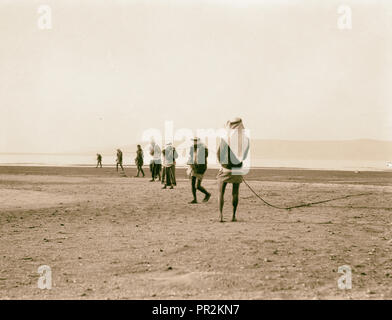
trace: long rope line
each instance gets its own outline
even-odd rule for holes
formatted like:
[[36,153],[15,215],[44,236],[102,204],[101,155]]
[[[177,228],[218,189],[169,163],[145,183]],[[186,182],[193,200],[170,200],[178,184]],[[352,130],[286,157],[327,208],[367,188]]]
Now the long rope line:
[[305,207],[309,207],[313,205],[328,202],[354,197],[368,195],[373,194],[371,193],[365,193],[348,195],[340,197],[324,200],[313,202],[306,203],[288,207],[282,207],[276,206],[270,203],[265,200],[253,190],[251,186],[249,185],[245,179],[243,179],[243,180],[246,185],[256,197],[257,197],[267,205],[274,208],[279,209],[286,210],[290,210],[296,208]]

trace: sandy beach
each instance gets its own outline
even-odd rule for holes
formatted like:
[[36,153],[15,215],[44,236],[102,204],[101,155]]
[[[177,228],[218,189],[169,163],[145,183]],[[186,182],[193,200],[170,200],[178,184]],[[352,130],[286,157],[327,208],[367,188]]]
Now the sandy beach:
[[[282,169],[252,169],[247,178],[249,184],[268,201],[274,204],[285,206],[361,193],[372,194],[286,211],[268,207],[255,197],[245,185],[241,184],[238,222],[231,222],[231,186],[226,194],[225,223],[218,222],[216,170],[209,170],[203,184],[213,195],[208,203],[202,203],[202,194],[198,195],[200,204],[187,204],[191,199],[190,181],[186,179],[185,169],[177,169],[178,184],[174,190],[162,190],[160,182],[149,182],[148,168],[146,178],[134,178],[135,168],[126,168],[126,177],[121,176],[112,168],[41,167],[3,166],[0,170],[0,224],[1,228],[0,281],[0,299],[285,299],[392,299],[392,172],[361,172]],[[52,290],[42,290],[37,287],[38,276],[37,270],[40,265],[49,265],[52,271],[53,285]],[[346,264],[352,268],[352,290],[340,290],[337,285],[338,267]]]

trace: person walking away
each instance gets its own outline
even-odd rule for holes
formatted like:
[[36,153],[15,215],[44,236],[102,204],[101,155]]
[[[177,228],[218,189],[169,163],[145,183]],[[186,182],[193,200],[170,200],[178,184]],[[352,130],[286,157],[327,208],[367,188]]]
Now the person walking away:
[[188,172],[191,179],[191,185],[193,200],[188,203],[194,204],[197,203],[197,190],[201,191],[205,196],[202,202],[206,202],[210,199],[211,195],[205,188],[201,186],[202,179],[207,169],[207,165],[208,149],[197,137],[193,139],[193,144],[190,148],[188,164],[189,165]]
[[166,189],[169,186],[171,190],[176,185],[175,170],[175,161],[178,157],[178,155],[175,149],[172,145],[171,143],[168,143],[162,151],[163,164],[162,179],[161,181],[164,185],[162,189]]
[[243,161],[247,158],[249,151],[249,138],[245,136],[244,126],[241,118],[235,118],[226,122],[225,128],[226,135],[221,138],[217,152],[217,159],[221,166],[217,176],[219,191],[219,201],[220,221],[223,222],[223,210],[225,189],[228,183],[233,184],[232,193],[232,200],[233,210],[232,221],[236,221],[236,214],[239,198],[239,187],[243,180],[243,174],[246,172],[243,169]]
[[150,169],[152,177],[150,181],[150,182],[154,182],[157,177],[158,177],[160,182],[161,178],[161,150],[158,144],[156,144],[154,140],[152,140],[149,148],[149,152],[152,158],[150,161]]
[[142,167],[144,163],[144,158],[143,151],[140,145],[137,145],[137,149],[136,154],[135,163],[137,167],[137,173],[136,177],[139,177],[139,173],[141,172],[144,178],[145,176],[145,175]]
[[118,167],[120,166],[122,170],[123,171],[124,171],[123,164],[122,166],[123,158],[123,154],[121,150],[119,149],[117,149],[116,167],[116,169],[117,173],[118,171]]
[[97,158],[97,163],[96,167],[97,169],[99,165],[101,169],[102,167],[102,155],[100,154],[96,154]]

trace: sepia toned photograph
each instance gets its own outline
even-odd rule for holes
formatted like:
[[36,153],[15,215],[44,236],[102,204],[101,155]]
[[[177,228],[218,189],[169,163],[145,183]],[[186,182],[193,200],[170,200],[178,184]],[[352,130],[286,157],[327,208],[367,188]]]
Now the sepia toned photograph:
[[[0,0],[0,300],[150,300],[157,304],[147,312],[157,316],[235,315],[245,308],[234,301],[257,300],[392,300],[392,2],[388,0],[291,0]],[[226,301],[183,308],[174,301]],[[172,300],[171,307],[158,302]]]

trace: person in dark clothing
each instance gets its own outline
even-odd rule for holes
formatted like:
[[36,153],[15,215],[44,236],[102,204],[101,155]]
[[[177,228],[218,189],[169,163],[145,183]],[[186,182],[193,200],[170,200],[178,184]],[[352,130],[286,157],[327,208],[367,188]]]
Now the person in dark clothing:
[[123,158],[123,154],[121,150],[119,149],[117,149],[117,153],[116,166],[116,170],[118,173],[118,167],[120,166],[122,170],[123,171],[124,171],[123,164],[122,166]]
[[156,161],[155,163],[154,161],[154,179],[158,178],[158,181],[161,181],[161,177],[162,165],[160,161]]
[[145,175],[142,167],[144,163],[144,158],[143,151],[140,145],[137,145],[137,149],[136,154],[135,163],[137,167],[137,173],[136,177],[139,177],[139,173],[141,172],[144,178]]
[[177,151],[175,149],[172,145],[171,143],[168,143],[164,149],[162,150],[163,160],[163,164],[162,179],[161,181],[164,185],[162,189],[166,189],[168,185],[172,190],[176,184],[175,167],[176,162],[175,161],[178,157]]
[[197,198],[196,194],[197,190],[201,191],[205,196],[202,202],[206,202],[210,199],[211,195],[205,188],[201,186],[202,179],[207,169],[207,165],[208,149],[203,143],[201,143],[199,138],[193,138],[193,144],[190,148],[189,158],[188,163],[189,167],[188,172],[191,178],[191,183],[193,199],[190,203],[192,204],[197,203]]
[[101,154],[97,154],[97,163],[96,167],[97,169],[99,165],[101,169],[102,167],[102,156]]

